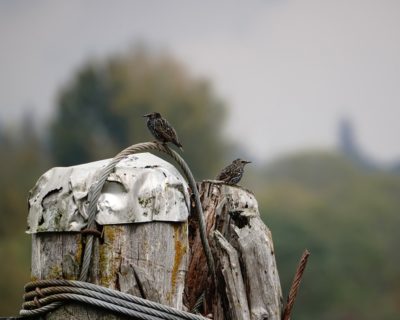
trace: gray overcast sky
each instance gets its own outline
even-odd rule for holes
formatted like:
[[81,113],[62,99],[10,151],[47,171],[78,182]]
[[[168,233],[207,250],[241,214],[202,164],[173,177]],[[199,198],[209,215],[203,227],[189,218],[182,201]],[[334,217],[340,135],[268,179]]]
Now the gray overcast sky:
[[139,40],[167,50],[184,62],[195,75],[206,76],[212,80],[218,93],[232,108],[226,132],[244,145],[253,156],[269,158],[278,154],[307,147],[329,147],[335,144],[337,123],[342,114],[353,118],[360,144],[366,152],[385,162],[400,158],[400,0],[335,0],[195,1],[125,1],[79,0],[57,1],[52,0],[10,1],[0,0],[0,123],[11,122],[19,118],[24,110],[33,107],[39,119],[44,120],[51,116],[57,90],[71,78],[75,70],[91,57],[102,57],[126,49]]

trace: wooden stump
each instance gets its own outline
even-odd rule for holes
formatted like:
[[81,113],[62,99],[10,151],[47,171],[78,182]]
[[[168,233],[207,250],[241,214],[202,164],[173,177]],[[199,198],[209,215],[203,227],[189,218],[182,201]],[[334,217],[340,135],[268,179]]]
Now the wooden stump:
[[195,305],[202,293],[206,292],[205,305],[205,313],[212,313],[215,320],[226,319],[276,320],[280,319],[282,310],[282,296],[279,278],[277,270],[271,233],[260,217],[257,201],[252,193],[237,186],[231,186],[213,181],[204,181],[199,185],[209,238],[216,263],[217,275],[216,289],[211,286],[210,279],[207,275],[207,270],[198,232],[197,223],[192,215],[189,224],[189,228],[191,255],[186,283],[187,303],[191,308]]

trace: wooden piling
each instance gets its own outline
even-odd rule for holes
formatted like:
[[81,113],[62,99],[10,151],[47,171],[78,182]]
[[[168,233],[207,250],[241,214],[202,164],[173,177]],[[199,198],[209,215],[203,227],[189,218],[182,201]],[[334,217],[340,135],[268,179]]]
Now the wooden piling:
[[[172,307],[183,310],[183,292],[188,260],[188,229],[189,197],[186,183],[177,170],[165,161],[149,154],[136,154],[120,162],[105,184],[98,202],[97,220],[102,223],[97,225],[103,236],[95,238],[88,281],[101,286],[137,296]],[[32,263],[31,270],[32,280],[58,279],[79,280],[85,243],[85,235],[81,233],[85,226],[85,217],[88,190],[96,178],[96,174],[108,161],[102,161],[79,166],[66,168],[54,168],[41,177],[30,195],[30,211],[28,232],[32,233]],[[69,303],[46,315],[45,319],[57,320],[74,319],[124,319],[124,317],[79,303]]]

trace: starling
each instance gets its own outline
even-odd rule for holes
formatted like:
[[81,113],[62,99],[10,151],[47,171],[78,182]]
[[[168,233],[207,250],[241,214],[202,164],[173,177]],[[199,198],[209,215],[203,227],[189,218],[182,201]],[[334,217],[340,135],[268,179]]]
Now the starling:
[[166,119],[162,118],[161,114],[157,112],[154,112],[149,114],[144,115],[143,117],[147,117],[147,126],[150,131],[155,138],[159,141],[164,144],[171,142],[181,149],[183,152],[182,144],[179,142],[177,134],[175,130],[169,123]]
[[249,163],[252,163],[249,161],[242,160],[240,159],[236,159],[229,165],[223,169],[216,179],[222,181],[223,181],[228,184],[233,185],[237,184],[241,179],[244,171],[244,166]]

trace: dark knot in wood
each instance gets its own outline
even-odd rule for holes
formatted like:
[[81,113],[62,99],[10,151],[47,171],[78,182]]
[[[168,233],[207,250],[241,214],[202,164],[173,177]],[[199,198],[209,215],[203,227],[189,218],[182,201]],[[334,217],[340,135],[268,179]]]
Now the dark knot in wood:
[[248,225],[249,223],[249,217],[242,215],[243,211],[242,210],[239,210],[235,211],[230,211],[229,214],[232,219],[237,227],[242,228]]

